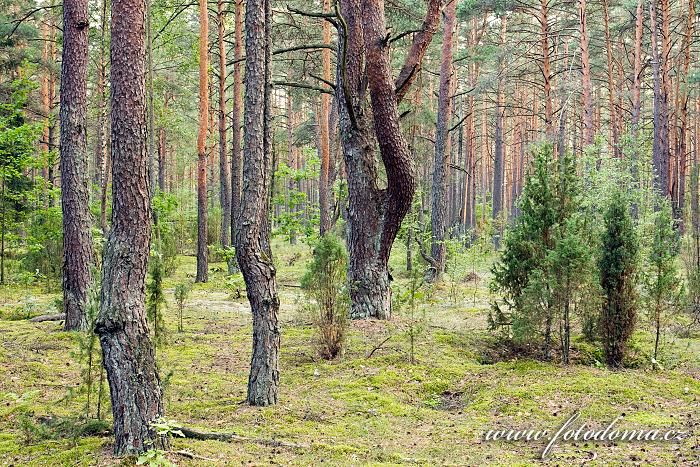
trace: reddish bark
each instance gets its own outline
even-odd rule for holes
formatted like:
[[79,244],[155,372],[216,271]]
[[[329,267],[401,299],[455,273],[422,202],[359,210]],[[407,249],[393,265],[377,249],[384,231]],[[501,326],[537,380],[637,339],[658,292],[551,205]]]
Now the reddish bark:
[[208,13],[206,0],[199,0],[199,15],[200,25],[199,48],[199,126],[197,143],[198,159],[197,174],[198,228],[197,255],[197,270],[195,282],[208,282],[207,218],[208,214],[207,197],[207,146],[206,148],[208,125],[207,119],[209,108],[208,81]]

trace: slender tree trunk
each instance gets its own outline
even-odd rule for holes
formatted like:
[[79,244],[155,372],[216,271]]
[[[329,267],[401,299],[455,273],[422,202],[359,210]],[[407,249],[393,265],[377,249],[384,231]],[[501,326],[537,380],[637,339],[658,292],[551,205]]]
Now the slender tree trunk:
[[63,288],[64,309],[66,314],[65,330],[81,330],[86,328],[87,324],[84,307],[88,289],[92,280],[90,269],[94,260],[89,209],[86,120],[87,108],[88,27],[88,0],[68,0],[64,2],[63,25],[63,46],[60,99],[60,130],[61,134],[60,165],[62,184],[61,198],[62,202],[64,241]]
[[[632,95],[631,118],[631,131],[633,143],[631,170],[632,180],[634,188],[639,188],[639,124],[641,116],[642,57],[642,43],[644,28],[644,0],[638,0],[635,13],[635,33],[634,50],[633,73]],[[636,218],[638,208],[635,202],[632,207],[633,216]]]
[[[495,130],[494,147],[493,185],[492,196],[492,219],[498,224],[494,238],[494,244],[497,250],[499,248],[502,226],[499,225],[499,217],[503,209],[504,187],[504,166],[505,162],[504,133],[504,112],[505,114],[503,74],[505,74],[504,57],[500,56],[498,65],[499,75],[497,86]],[[505,16],[501,16],[501,47],[505,47],[507,25]]]
[[584,145],[589,146],[593,144],[594,135],[593,116],[592,89],[589,50],[589,39],[587,27],[586,8],[586,0],[579,0],[580,34],[581,61],[582,71],[582,97],[584,130]]
[[51,79],[51,68],[48,66],[49,62],[49,51],[50,47],[49,43],[50,37],[48,20],[41,24],[41,37],[44,42],[42,46],[42,61],[48,69],[42,74],[40,91],[41,97],[41,108],[45,118],[42,130],[42,142],[41,149],[45,154],[46,160],[43,164],[41,170],[41,175],[43,179],[43,191],[42,195],[44,208],[48,207],[49,200],[48,189],[48,154],[50,150],[49,137],[49,131],[52,107],[50,102],[49,89],[49,83]]
[[607,77],[610,119],[610,136],[613,153],[615,157],[621,157],[621,149],[619,141],[619,134],[617,114],[615,99],[614,68],[614,64],[612,50],[612,44],[609,26],[609,0],[603,0],[604,27],[605,33],[606,54],[607,58]]
[[230,245],[231,205],[231,193],[230,170],[227,154],[226,107],[226,79],[227,75],[226,64],[226,50],[224,42],[224,21],[223,0],[217,0],[217,7],[218,39],[219,63],[219,112],[218,116],[219,136],[220,189],[220,201],[222,212],[221,244],[224,249]]
[[97,113],[94,170],[94,176],[93,180],[97,190],[101,190],[102,180],[104,176],[106,154],[106,94],[105,90],[106,74],[106,45],[105,38],[108,21],[107,16],[107,0],[102,0],[101,6],[100,27],[99,57],[97,67],[97,78],[96,101]]
[[[231,232],[230,236],[232,244],[236,236],[237,227],[236,221],[240,207],[240,203],[242,180],[241,124],[242,92],[242,82],[243,36],[242,32],[243,26],[243,0],[234,0],[235,4],[234,19],[234,62],[233,85],[233,100],[231,117],[232,135],[231,170]],[[229,262],[229,270],[232,271],[233,267],[233,262]]]
[[[678,213],[677,218],[679,222],[679,228],[683,233],[685,216],[683,215],[685,208],[686,182],[686,178],[688,162],[688,152],[687,143],[689,134],[688,111],[689,101],[688,84],[688,76],[691,58],[691,47],[694,35],[694,21],[696,12],[694,0],[689,1],[688,15],[683,46],[683,62],[679,81],[680,121],[678,152],[679,164]],[[697,114],[696,119],[700,118]]]
[[245,73],[246,77],[244,116],[245,121],[243,175],[246,183],[243,187],[239,217],[237,221],[236,254],[245,282],[253,318],[253,346],[247,398],[248,404],[262,406],[278,403],[280,333],[278,325],[279,300],[276,288],[276,271],[273,264],[269,240],[270,231],[269,208],[271,172],[272,167],[270,119],[270,40],[271,14],[269,0],[247,0],[245,18],[246,41],[245,45],[246,57]]
[[[322,236],[331,228],[330,197],[329,174],[330,158],[330,140],[329,127],[330,105],[330,94],[322,93],[321,98],[320,127],[320,144],[321,162],[319,184],[320,235]],[[322,51],[323,80],[331,81],[331,50],[327,48]],[[323,43],[330,46],[331,36],[330,23],[324,20],[322,27]],[[330,14],[330,0],[323,0],[323,11]]]
[[207,213],[208,209],[207,202],[207,141],[209,101],[208,88],[208,13],[206,0],[199,0],[199,16],[200,24],[199,47],[199,126],[197,144],[198,155],[197,178],[198,220],[197,267],[195,282],[208,282],[208,249],[207,244],[208,234]]
[[669,168],[668,123],[666,87],[663,83],[663,70],[665,66],[662,62],[662,58],[660,54],[658,40],[658,27],[656,1],[652,0],[649,4],[651,33],[652,61],[654,81],[654,129],[652,161],[654,188],[656,193],[660,196],[665,197],[669,196]]
[[[47,184],[49,189],[54,188],[57,183],[56,179],[55,160],[53,152],[57,147],[56,140],[56,124],[53,118],[56,104],[56,74],[51,70],[49,74],[48,90],[49,112],[48,149],[51,156],[47,161]],[[50,39],[49,51],[50,63],[56,63],[57,58],[56,31],[57,27],[55,17],[52,13],[49,18]],[[48,205],[54,207],[54,196],[49,194]],[[50,5],[55,5],[53,0]]]
[[448,183],[447,168],[449,155],[448,148],[450,119],[452,112],[452,103],[451,92],[453,81],[453,67],[452,63],[453,51],[453,36],[455,27],[456,7],[456,1],[450,1],[446,6],[443,16],[444,28],[441,58],[440,84],[439,89],[437,119],[436,139],[433,168],[433,176],[431,196],[431,238],[430,267],[427,274],[428,279],[432,281],[439,279],[445,269],[446,253],[446,245],[448,222],[447,215],[447,195]]
[[145,279],[150,246],[151,221],[147,135],[146,83],[145,0],[112,0],[111,28],[111,147],[113,154],[113,197],[114,203],[112,228],[105,248],[100,309],[95,331],[99,336],[103,352],[103,362],[110,388],[115,439],[114,450],[116,455],[138,454],[148,450],[167,448],[167,439],[158,435],[151,424],[164,413],[160,384],[146,320],[145,303]]
[[[155,155],[155,111],[154,107],[153,56],[152,32],[151,27],[152,18],[151,9],[151,0],[146,0],[146,24],[147,46],[147,64],[148,68],[147,73],[148,99],[148,146],[149,180],[149,189],[151,198],[154,196],[156,188]],[[154,213],[154,221],[157,225],[157,217]]]
[[[167,143],[165,126],[161,125],[158,130],[158,159],[157,164],[158,168],[157,175],[159,191],[166,192],[166,158],[167,150],[166,145]],[[163,108],[163,112],[167,114],[169,102],[171,98],[168,92],[166,92],[164,97]]]
[[105,153],[105,171],[102,180],[100,198],[100,225],[104,236],[106,236],[108,232],[107,215],[107,192],[110,179],[111,169],[111,157],[109,148],[109,144],[107,150]]
[[540,36],[542,56],[542,70],[544,82],[545,120],[545,129],[547,138],[553,141],[554,135],[553,109],[552,86],[552,78],[550,57],[549,30],[549,0],[540,0],[539,20],[541,29]]
[[[298,155],[293,139],[293,135],[295,122],[292,95],[288,92],[286,98],[286,108],[287,124],[286,128],[288,153],[287,151],[288,163],[290,169],[297,171],[301,168]],[[290,177],[288,181],[287,190],[287,209],[291,215],[298,216],[299,206],[292,202],[293,190],[301,191],[300,180],[295,181],[295,177]],[[295,245],[297,242],[297,236],[296,229],[292,226],[289,233],[290,244]]]

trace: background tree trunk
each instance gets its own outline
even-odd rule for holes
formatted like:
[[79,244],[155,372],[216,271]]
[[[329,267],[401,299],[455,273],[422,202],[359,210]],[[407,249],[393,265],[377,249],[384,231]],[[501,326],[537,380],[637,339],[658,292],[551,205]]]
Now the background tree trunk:
[[206,0],[199,0],[200,35],[199,40],[199,125],[197,145],[198,155],[197,175],[198,225],[197,258],[197,269],[195,282],[208,282],[208,249],[207,244],[208,236],[207,213],[208,209],[207,202],[207,123],[207,114],[209,110],[208,81],[208,13]]
[[112,0],[111,45],[111,132],[113,160],[113,205],[112,228],[105,248],[100,310],[96,325],[103,352],[103,361],[110,387],[115,439],[114,451],[116,455],[139,454],[149,449],[166,447],[167,440],[157,435],[150,423],[163,415],[160,381],[156,370],[155,357],[147,326],[145,308],[145,279],[150,246],[151,220],[147,142],[146,85],[145,0]]
[[245,71],[246,77],[244,112],[245,131],[244,138],[243,176],[246,181],[243,187],[236,240],[236,256],[244,278],[253,318],[253,345],[247,398],[248,404],[262,406],[278,403],[280,333],[278,325],[279,300],[276,288],[276,271],[273,264],[270,243],[269,203],[272,161],[271,152],[270,111],[270,29],[272,20],[269,0],[247,0],[245,19],[246,41],[245,45],[246,59]]
[[453,67],[452,63],[453,51],[453,35],[455,27],[456,1],[450,1],[445,8],[443,19],[444,27],[441,59],[440,82],[438,100],[436,135],[431,196],[431,238],[430,267],[427,275],[429,280],[438,280],[445,269],[447,227],[447,193],[448,185],[447,168],[449,155],[448,150],[450,118],[452,111],[452,102],[451,93],[453,82]]
[[217,7],[218,39],[219,63],[219,112],[218,116],[219,138],[220,187],[220,201],[222,212],[222,219],[221,242],[223,248],[228,247],[230,243],[231,207],[231,193],[230,170],[227,154],[226,105],[226,79],[227,75],[226,62],[226,50],[224,42],[224,21],[223,0],[217,0]]
[[[499,248],[502,227],[499,221],[499,217],[503,208],[504,180],[505,147],[504,142],[504,115],[505,111],[504,98],[504,90],[505,58],[500,56],[498,66],[498,72],[496,104],[496,115],[495,130],[494,153],[493,183],[492,196],[493,200],[492,207],[492,218],[496,223],[496,230],[494,238],[495,249]],[[505,48],[506,34],[506,16],[501,16],[501,47]]]
[[61,199],[62,203],[64,246],[63,271],[63,297],[66,316],[65,330],[76,330],[85,329],[87,325],[84,307],[88,289],[92,280],[90,269],[94,259],[89,208],[86,122],[87,110],[87,78],[88,56],[88,0],[65,0],[63,8],[63,46],[60,97],[60,168],[62,180]]
[[582,99],[583,111],[584,133],[584,146],[589,146],[593,144],[594,134],[593,117],[592,89],[589,50],[589,39],[587,27],[586,6],[586,0],[579,0],[580,35],[582,86]]
[[[243,40],[242,32],[243,24],[243,0],[234,0],[235,4],[234,19],[234,62],[233,85],[233,100],[231,117],[232,135],[231,172],[231,241],[234,242],[237,228],[235,223],[238,213],[240,204],[242,177],[241,127],[242,89],[242,75],[241,71],[243,58],[242,44]],[[231,271],[232,264],[228,267]]]
[[656,5],[656,0],[652,0],[649,4],[650,16],[652,60],[654,83],[654,106],[653,117],[654,127],[652,161],[654,187],[657,194],[663,197],[669,196],[669,164],[668,125],[667,100],[666,87],[663,82],[663,70],[666,66],[662,64],[663,59],[660,54],[658,40],[658,25]]

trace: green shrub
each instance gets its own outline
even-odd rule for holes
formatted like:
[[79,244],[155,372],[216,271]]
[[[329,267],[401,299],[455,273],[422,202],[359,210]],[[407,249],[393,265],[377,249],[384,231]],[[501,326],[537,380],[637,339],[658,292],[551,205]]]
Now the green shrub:
[[601,316],[599,321],[606,362],[610,367],[618,368],[623,365],[627,343],[635,327],[637,298],[635,288],[635,283],[637,264],[638,240],[626,201],[620,192],[615,192],[605,214],[605,231],[603,235],[600,255],[598,263],[601,285],[604,297]]
[[307,297],[313,301],[311,305],[315,310],[315,320],[319,331],[318,348],[321,357],[325,359],[333,359],[342,353],[347,325],[349,302],[346,287],[346,280],[347,260],[346,251],[341,241],[335,236],[330,233],[319,239],[313,251],[313,259],[309,265],[301,283]]

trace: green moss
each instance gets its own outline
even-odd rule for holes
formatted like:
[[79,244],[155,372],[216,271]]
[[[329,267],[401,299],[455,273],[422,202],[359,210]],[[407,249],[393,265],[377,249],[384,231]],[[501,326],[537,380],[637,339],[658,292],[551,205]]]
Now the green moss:
[[[171,287],[194,277],[194,257],[181,257],[178,270],[165,280],[167,304],[164,323],[171,332],[158,354],[161,376],[171,374],[165,392],[167,418],[211,431],[234,432],[256,439],[276,439],[308,445],[305,449],[272,448],[255,443],[228,443],[175,439],[173,449],[186,449],[215,460],[211,465],[276,463],[302,465],[394,465],[399,463],[493,465],[535,465],[540,446],[512,443],[479,443],[486,429],[497,426],[528,426],[557,427],[575,410],[588,420],[602,425],[624,412],[628,426],[684,426],[685,418],[697,409],[699,361],[694,356],[700,348],[699,336],[686,336],[668,349],[663,361],[677,363],[652,371],[648,364],[616,373],[595,367],[599,346],[575,338],[574,346],[578,364],[569,367],[526,359],[479,364],[485,342],[491,342],[486,330],[488,261],[477,265],[478,283],[455,283],[460,299],[453,305],[448,283],[437,288],[426,314],[428,325],[417,341],[415,365],[408,364],[404,317],[399,312],[391,323],[351,323],[344,357],[332,362],[319,361],[314,348],[315,330],[303,310],[304,300],[296,286],[309,258],[309,247],[302,243],[292,247],[276,238],[273,242],[282,306],[280,317],[282,333],[280,403],[275,407],[253,408],[241,403],[245,400],[252,339],[250,310],[246,300],[231,300],[223,263],[212,263],[211,282],[193,287],[185,311],[185,332],[177,333]],[[61,332],[59,324],[0,319],[0,366],[0,457],[18,465],[94,465],[96,458],[108,466],[117,462],[109,456],[110,438],[83,437],[37,441],[28,445],[19,422],[22,416],[74,417],[83,412],[85,396],[74,390],[82,369],[73,355],[77,349],[72,334]],[[594,450],[601,464],[624,464],[632,451],[643,460],[673,459],[675,451],[664,445],[649,445],[645,454],[636,446],[602,447],[580,449],[564,445],[554,463],[580,463]],[[57,295],[8,287],[0,289],[0,309],[24,306],[31,291],[32,299],[49,307]],[[651,335],[643,329],[633,337],[632,353],[647,358]],[[392,256],[396,281],[405,286],[403,256]],[[393,337],[369,359],[368,353],[389,335]],[[172,458],[181,465],[201,464],[180,458]],[[679,444],[679,452],[690,452],[690,444]]]

